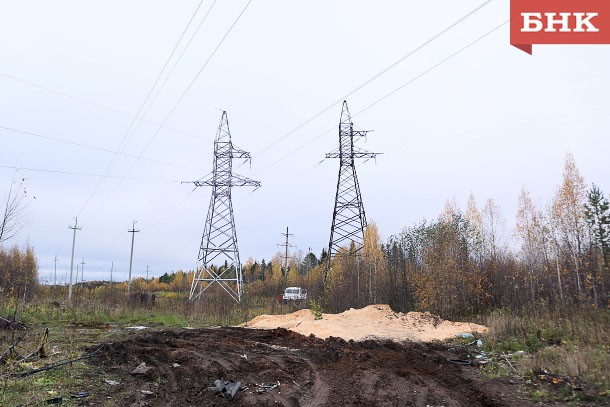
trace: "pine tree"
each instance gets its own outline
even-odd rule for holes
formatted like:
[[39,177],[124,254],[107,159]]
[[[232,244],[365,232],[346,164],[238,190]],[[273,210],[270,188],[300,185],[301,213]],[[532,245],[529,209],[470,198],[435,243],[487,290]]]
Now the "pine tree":
[[603,265],[601,276],[593,275],[593,284],[594,294],[596,294],[596,286],[599,282],[601,286],[601,298],[605,298],[606,288],[605,280],[608,278],[610,263],[610,204],[608,200],[594,183],[591,188],[587,193],[587,201],[584,206],[584,212],[586,221],[590,228],[592,237],[600,251]]
[[609,266],[610,248],[610,204],[601,191],[594,183],[591,188],[587,193],[587,203],[584,204],[586,220],[592,230],[596,242],[602,250],[604,264],[605,268]]

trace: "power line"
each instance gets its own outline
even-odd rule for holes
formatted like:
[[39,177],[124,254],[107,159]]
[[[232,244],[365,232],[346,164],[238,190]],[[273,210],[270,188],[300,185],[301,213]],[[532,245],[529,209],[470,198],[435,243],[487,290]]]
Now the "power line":
[[352,95],[368,85],[389,71],[433,42],[463,22],[494,0],[486,0],[465,15],[460,18],[432,37],[401,57],[397,60],[338,99],[284,135],[280,137],[253,155],[258,156],[265,152],[286,138],[290,136],[310,123],[343,101],[347,99]]
[[[245,6],[229,28],[203,65],[189,84],[163,121],[161,126],[157,130],[153,136],[145,146],[138,157],[139,157],[146,151],[158,135],[161,129],[173,114],[188,92],[192,87],[200,75],[207,66],[233,29],[253,0],[249,0]],[[127,174],[131,171],[140,158],[137,158],[126,173]]]
[[[61,143],[94,150],[109,153],[115,154],[115,153],[125,157],[136,158],[137,156],[131,154],[121,153],[116,153],[116,151],[111,150],[103,148],[70,141],[57,138],[27,131],[11,128],[10,127],[0,126],[0,129],[8,131],[27,135]],[[181,168],[190,170],[200,172],[200,170],[189,167],[148,158],[140,158],[142,160],[159,164]]]
[[[131,118],[138,118],[131,114],[106,106],[77,97],[33,82],[10,75],[4,73],[0,73],[0,76],[34,87],[38,88],[57,95],[85,104],[123,116]],[[164,129],[190,137],[199,139],[200,137],[188,133],[171,127],[163,126]],[[157,126],[159,126],[159,124],[155,122],[143,119],[145,123]]]
[[[141,124],[156,101],[159,95],[167,83],[168,80],[171,76],[192,42],[213,8],[217,0],[214,0],[201,21],[173,65],[163,82],[158,88],[144,112],[141,116],[134,119],[133,125],[136,120],[137,124],[133,130],[130,126],[131,135],[123,148],[127,145],[127,143],[139,129]],[[138,113],[138,115],[148,101],[152,93],[169,64],[172,57],[176,51],[179,44],[182,40],[200,7],[204,0],[201,0],[195,12],[189,21],[183,32],[154,83]],[[141,157],[133,156],[137,160]],[[160,132],[161,127],[159,127]]]
[[[154,226],[159,222],[163,215],[166,215],[175,208],[181,205],[188,200],[190,196],[194,190],[183,198],[164,206],[149,214],[145,219],[149,220],[145,223],[150,227]],[[113,247],[123,235],[123,232],[119,232],[114,238],[110,239],[108,243],[102,249],[112,249]],[[114,255],[122,248],[118,247],[111,253]],[[210,172],[208,175],[212,174]]]
[[[435,65],[404,83],[397,88],[367,106],[351,116],[354,117],[366,111],[390,96],[424,76],[477,43],[486,37],[490,35],[508,23],[506,20],[505,22],[494,28],[475,40],[459,50],[445,58]],[[278,164],[280,162],[317,141],[331,132],[336,130],[335,125],[315,138],[287,154],[282,157],[268,166],[257,172],[255,176]],[[186,198],[171,206],[172,208],[181,205],[186,199]],[[112,245],[117,239],[114,239]]]
[[354,116],[358,115],[366,111],[382,101],[393,95],[404,88],[427,74],[451,59],[460,54],[496,31],[511,21],[506,19],[506,21],[497,26],[462,48],[445,58],[425,71],[416,76],[375,101],[356,113]]
[[[125,133],[117,151],[118,152],[124,148],[137,129],[137,128],[132,132],[133,126],[137,121],[139,126],[146,114],[145,112],[140,118],[140,114],[146,105],[150,97],[176,51],[183,38],[201,6],[204,0],[200,0],[196,8],[185,27],[166,60],[161,70],[158,74],[152,86],[149,90],[135,117],[133,119],[127,132]],[[149,105],[149,109],[154,102],[154,99]],[[110,167],[114,165],[111,160]],[[133,133],[128,138],[129,133]]]
[[[105,176],[109,173],[116,163],[116,158],[119,152],[123,150],[129,140],[128,136],[133,128],[135,123],[140,119],[140,115],[147,103],[153,91],[175,52],[204,0],[201,0],[198,5],[179,38],[158,75],[157,76],[152,86],[148,92],[135,117],[131,122],[130,126],[123,136],[114,156],[109,162],[104,172]],[[104,178],[100,178],[82,207],[78,213],[82,212],[87,206],[103,182]],[[159,132],[161,127],[158,128],[157,133]],[[164,126],[165,122],[161,125]]]
[[150,179],[130,177],[123,177],[107,175],[99,174],[82,173],[65,171],[34,168],[15,166],[0,165],[0,168],[40,172],[61,174],[68,175],[88,176],[93,177],[114,178],[123,180],[144,181],[154,182],[177,183],[181,181],[168,180],[156,179]]
[[[201,21],[191,36],[189,40],[178,57],[173,64],[173,65],[160,87],[157,90],[152,100],[149,104],[147,108],[142,117],[146,117],[152,106],[163,89],[179,63],[182,59],[192,42],[203,25],[214,6],[218,0],[214,0]],[[142,121],[141,119],[137,128],[133,131],[135,132],[141,123]]]
[[[235,20],[233,22],[220,41],[193,79],[189,84],[163,121],[161,125],[141,151],[139,155],[125,173],[123,177],[126,177],[132,170],[138,162],[140,157],[144,154],[158,135],[161,129],[168,121],[205,68],[207,66],[226,39],[250,5],[253,0],[249,0]],[[115,187],[115,188],[104,200],[100,206],[90,218],[93,218],[105,204],[108,200],[118,189],[120,182]]]
[[[358,116],[371,108],[424,76],[455,57],[493,33],[508,23],[511,20],[507,20],[481,36],[462,48],[445,58],[439,62],[388,93],[383,96],[359,111],[352,115],[352,117]],[[287,158],[291,156],[305,148],[335,130],[335,125],[318,136],[290,152],[254,174],[257,175],[271,168]]]

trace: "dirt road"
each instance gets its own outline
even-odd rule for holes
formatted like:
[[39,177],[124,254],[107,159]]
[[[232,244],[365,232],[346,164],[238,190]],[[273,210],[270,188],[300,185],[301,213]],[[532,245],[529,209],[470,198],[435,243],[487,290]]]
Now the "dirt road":
[[[328,406],[358,405],[367,406],[527,406],[531,404],[517,397],[517,386],[497,381],[489,381],[482,378],[475,367],[452,364],[447,359],[461,356],[448,352],[445,346],[423,343],[405,343],[370,341],[352,342],[331,338],[325,340],[304,336],[284,329],[266,330],[254,330],[239,328],[219,328],[195,330],[172,330],[138,334],[124,341],[108,344],[103,351],[103,356],[94,363],[102,363],[107,376],[100,379],[116,379],[120,385],[106,385],[87,401],[95,405],[148,406]],[[233,379],[242,383],[242,388],[231,402],[206,390],[217,379]],[[143,375],[130,374],[142,361],[151,369]]]

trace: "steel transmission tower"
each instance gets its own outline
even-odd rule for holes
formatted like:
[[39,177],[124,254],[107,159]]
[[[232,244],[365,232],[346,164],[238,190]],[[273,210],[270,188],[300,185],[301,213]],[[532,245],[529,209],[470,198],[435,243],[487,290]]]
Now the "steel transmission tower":
[[214,168],[211,176],[194,182],[196,187],[209,186],[213,187],[211,198],[199,252],[197,265],[189,296],[190,301],[199,298],[206,289],[217,283],[237,302],[241,301],[243,294],[243,282],[231,196],[231,188],[241,186],[251,186],[259,188],[261,183],[232,173],[232,167],[233,159],[251,160],[250,152],[243,151],[233,146],[227,118],[227,114],[224,110],[214,144]]
[[346,100],[344,100],[339,127],[339,149],[327,154],[325,158],[339,158],[340,164],[335,202],[328,252],[325,280],[329,273],[332,259],[340,249],[346,249],[354,243],[354,254],[362,249],[364,241],[364,234],[367,223],[356,171],[355,160],[361,158],[374,158],[381,153],[371,153],[354,146],[355,139],[366,136],[367,131],[358,131],[354,129]]

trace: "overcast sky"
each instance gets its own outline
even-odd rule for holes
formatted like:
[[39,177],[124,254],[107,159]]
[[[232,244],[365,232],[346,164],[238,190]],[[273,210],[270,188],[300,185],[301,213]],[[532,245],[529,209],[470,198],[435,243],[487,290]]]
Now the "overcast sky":
[[320,0],[308,1],[265,0],[95,1],[0,1],[0,197],[4,197],[17,167],[17,178],[27,178],[26,226],[13,243],[33,245],[39,260],[41,280],[48,280],[57,254],[58,280],[62,281],[69,266],[74,216],[84,228],[77,233],[76,261],[85,260],[85,280],[108,279],[112,261],[119,279],[128,276],[131,221],[136,220],[134,275],[144,277],[148,263],[151,275],[194,268],[211,192],[179,181],[195,181],[212,171],[213,140],[223,110],[227,111],[234,144],[253,154],[252,165],[234,165],[238,174],[261,181],[261,189],[239,188],[232,193],[241,258],[271,259],[287,225],[294,237],[291,243],[306,251],[310,246],[317,255],[328,244],[339,161],[322,159],[337,146],[341,101],[346,95],[357,128],[373,131],[359,147],[384,154],[357,167],[367,218],[376,222],[384,239],[425,218],[436,219],[449,198],[463,208],[472,192],[481,207],[489,197],[499,204],[509,229],[514,223],[518,194],[525,185],[540,206],[547,203],[560,183],[566,153],[572,153],[585,180],[610,193],[610,79],[610,46],[534,46],[533,57],[509,45],[508,23],[509,0],[494,0],[417,52],[411,53],[484,2],[480,0],[389,1]]

